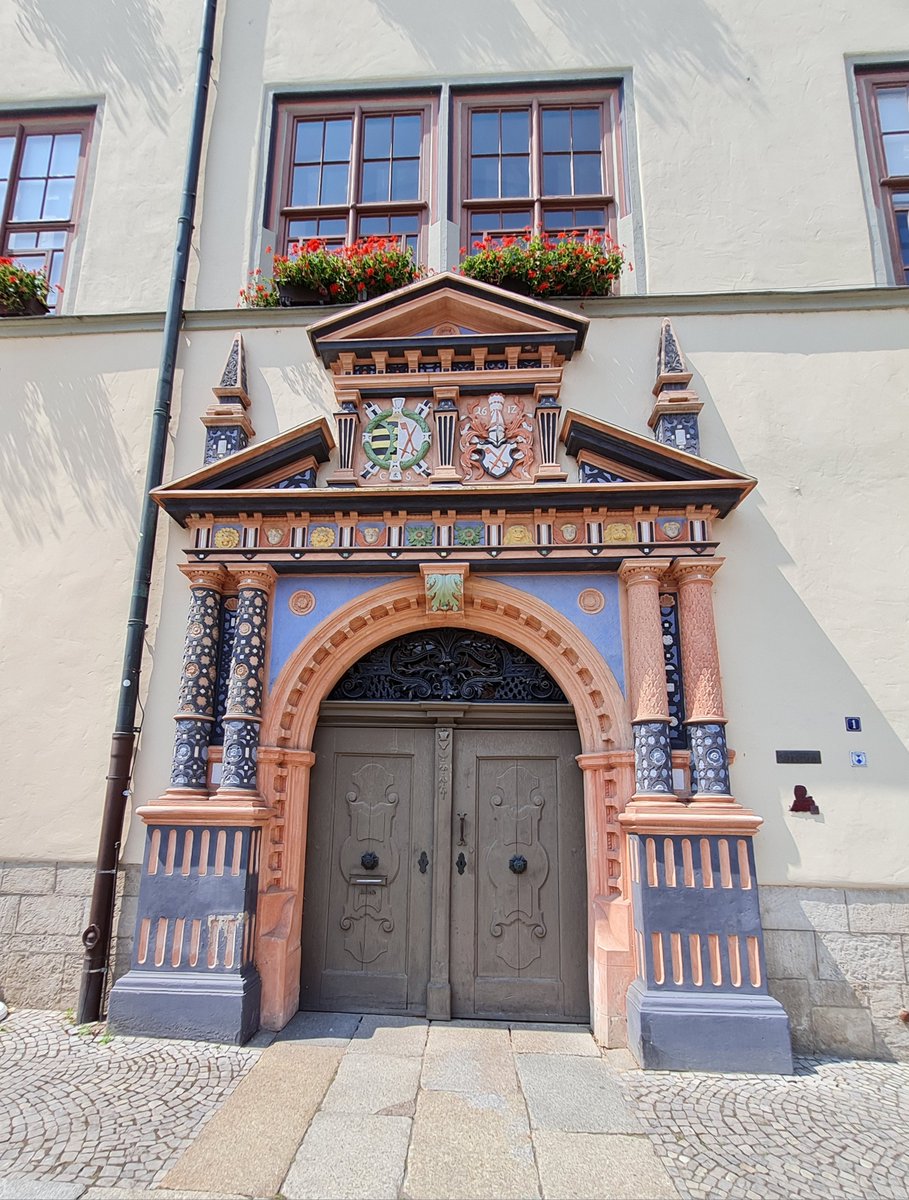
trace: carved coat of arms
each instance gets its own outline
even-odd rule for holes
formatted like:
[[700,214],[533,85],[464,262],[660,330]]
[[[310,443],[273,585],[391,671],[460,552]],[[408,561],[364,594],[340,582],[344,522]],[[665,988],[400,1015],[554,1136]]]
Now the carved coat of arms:
[[465,482],[481,479],[484,474],[498,480],[512,474],[519,479],[530,479],[529,469],[533,462],[533,426],[520,399],[506,400],[502,394],[494,393],[486,400],[478,399],[468,404],[467,415],[461,423],[459,448],[460,452],[460,464]]

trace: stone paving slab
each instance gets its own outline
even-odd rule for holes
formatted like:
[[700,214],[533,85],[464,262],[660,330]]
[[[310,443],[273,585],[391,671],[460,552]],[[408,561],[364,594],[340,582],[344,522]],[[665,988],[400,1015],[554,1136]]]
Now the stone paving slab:
[[620,1079],[614,1071],[601,1060],[581,1057],[558,1057],[551,1054],[521,1054],[516,1057],[517,1067],[533,1128],[576,1133],[641,1133],[642,1127],[629,1108]]
[[332,1113],[320,1112],[314,1119],[279,1191],[286,1200],[397,1200],[404,1174],[411,1129],[411,1120],[403,1117]]
[[539,1024],[516,1024],[511,1026],[511,1038],[512,1048],[515,1053],[541,1053],[595,1057],[599,1057],[600,1051],[589,1029],[575,1025]]
[[334,1077],[341,1059],[341,1050],[334,1047],[315,1047],[292,1042],[276,1043],[262,1053],[258,1063],[163,1180],[165,1187],[270,1196],[277,1193],[297,1150]]
[[350,1053],[371,1053],[422,1058],[429,1026],[427,1021],[417,1018],[367,1015],[362,1017],[348,1048]]
[[544,1200],[677,1200],[677,1193],[665,1168],[645,1135],[570,1133],[540,1130],[534,1132],[533,1139]]
[[16,1174],[18,1175],[4,1175],[0,1180],[0,1200],[78,1200],[85,1190],[82,1184],[74,1183],[54,1182]]
[[145,1189],[111,1188],[91,1186],[81,1194],[80,1200],[246,1200],[243,1196],[220,1193],[163,1189]]
[[342,1059],[336,1076],[325,1096],[322,1106],[323,1111],[377,1115],[392,1115],[412,1117],[421,1074],[421,1060],[413,1057],[396,1057],[380,1054],[348,1054]]
[[519,1090],[508,1026],[467,1027],[463,1025],[432,1023],[427,1041],[421,1083],[422,1089],[452,1092],[514,1094]]
[[402,1195],[410,1200],[525,1200],[540,1194],[526,1109],[518,1093],[505,1096],[487,1093],[473,1095],[440,1091],[420,1091]]
[[312,1046],[331,1046],[346,1048],[357,1030],[362,1018],[357,1014],[313,1012],[300,1012],[274,1037],[276,1042],[292,1041],[303,1042]]

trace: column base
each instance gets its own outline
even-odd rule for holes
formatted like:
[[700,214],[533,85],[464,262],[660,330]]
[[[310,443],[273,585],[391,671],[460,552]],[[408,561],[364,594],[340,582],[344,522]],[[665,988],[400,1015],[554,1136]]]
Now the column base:
[[116,1034],[208,1041],[242,1045],[256,1033],[260,1025],[260,979],[255,967],[250,964],[237,973],[201,975],[175,971],[164,975],[133,969],[118,981],[111,992],[108,1017],[109,1026]]
[[793,1068],[788,1018],[780,1003],[767,995],[745,996],[714,994],[673,993],[648,991],[639,979],[633,982],[627,994],[628,1046],[643,1069],[792,1074]]
[[427,989],[426,1014],[428,1020],[451,1020],[451,991],[450,984],[446,982],[429,982]]

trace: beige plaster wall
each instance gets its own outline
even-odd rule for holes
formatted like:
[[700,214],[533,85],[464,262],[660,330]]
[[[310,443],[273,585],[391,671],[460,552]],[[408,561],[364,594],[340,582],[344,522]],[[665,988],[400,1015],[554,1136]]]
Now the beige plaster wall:
[[[875,279],[845,56],[904,54],[909,46],[909,12],[901,0],[800,0],[769,0],[759,5],[703,0],[524,0],[494,5],[427,5],[416,0],[346,0],[341,10],[310,0],[232,0],[221,5],[223,30],[214,72],[209,146],[192,267],[197,308],[228,307],[266,244],[262,204],[271,97],[276,92],[432,83],[476,84],[510,78],[529,83],[551,79],[625,78],[632,207],[650,290],[672,292],[866,284]],[[202,5],[169,0],[121,0],[115,5],[75,5],[66,0],[19,0],[0,8],[0,44],[5,48],[0,110],[90,102],[99,104],[85,207],[67,284],[64,312],[140,311],[160,307],[166,291],[180,194]]]
[[[719,530],[727,563],[717,578],[717,609],[736,793],[766,819],[756,847],[764,883],[907,885],[905,846],[909,837],[909,709],[904,682],[909,672],[905,596],[909,590],[906,520],[908,486],[900,452],[909,368],[907,308],[873,311],[675,315],[674,322],[703,400],[702,443],[705,456],[759,476],[759,487]],[[0,545],[8,571],[3,587],[0,655],[6,667],[0,714],[9,737],[0,802],[0,841],[4,858],[87,860],[94,855],[117,689],[159,335],[142,332],[14,339],[0,322],[0,353],[7,401],[0,415],[0,461],[4,476]],[[660,317],[600,304],[584,352],[566,369],[565,404],[645,433]],[[156,585],[166,591],[159,625],[157,595],[145,669],[146,707],[133,804],[157,795],[167,784],[186,610],[186,584],[175,568],[187,535],[165,522]],[[260,440],[330,408],[328,389],[297,314],[281,314],[271,327],[237,313],[246,333],[253,420]],[[183,337],[173,432],[173,475],[200,465],[204,439],[199,419],[231,346],[232,324],[192,330]],[[775,749],[820,749],[823,765],[797,768],[776,765]],[[815,817],[787,813],[795,783],[806,785],[822,811]],[[134,821],[126,858],[137,861],[142,833]],[[867,751],[867,769],[849,767],[851,749]],[[862,717],[863,734],[845,733],[846,715]]]

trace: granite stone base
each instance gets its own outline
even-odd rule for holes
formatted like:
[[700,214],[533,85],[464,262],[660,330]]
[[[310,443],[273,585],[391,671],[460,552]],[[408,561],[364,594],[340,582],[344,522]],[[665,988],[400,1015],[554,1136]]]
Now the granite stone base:
[[629,1048],[644,1069],[791,1074],[793,1069],[788,1017],[779,1002],[768,996],[741,996],[722,994],[669,993],[648,991],[639,979],[628,988],[627,1005]]
[[261,983],[258,973],[251,964],[237,972],[208,974],[174,971],[159,974],[148,970],[132,969],[116,983],[110,997],[108,1023],[112,1031],[119,1034],[208,1041],[242,1045],[257,1032],[260,1022]]

